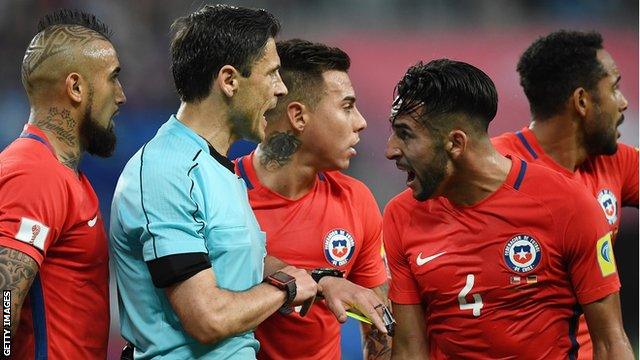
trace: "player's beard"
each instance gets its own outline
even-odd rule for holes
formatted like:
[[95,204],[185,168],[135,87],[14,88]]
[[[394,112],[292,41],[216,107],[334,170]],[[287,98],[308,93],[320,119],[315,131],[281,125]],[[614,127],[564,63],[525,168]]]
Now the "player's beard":
[[437,144],[434,148],[434,154],[432,159],[419,174],[416,171],[416,179],[419,181],[421,190],[418,194],[414,195],[414,198],[419,201],[425,201],[433,196],[435,192],[443,181],[445,176],[448,156],[443,144]]
[[586,129],[584,142],[587,151],[591,156],[602,155],[612,155],[616,153],[617,149],[617,127],[621,124],[624,119],[623,115],[617,120],[614,127],[610,127],[611,122],[608,115],[602,111],[601,107],[596,102],[595,109],[595,116],[591,126]]
[[88,98],[88,103],[79,131],[82,148],[89,153],[101,157],[110,157],[113,153],[115,149],[116,137],[113,127],[113,122],[109,120],[109,124],[105,127],[101,126],[93,117],[92,111],[93,103],[93,91],[90,90]]

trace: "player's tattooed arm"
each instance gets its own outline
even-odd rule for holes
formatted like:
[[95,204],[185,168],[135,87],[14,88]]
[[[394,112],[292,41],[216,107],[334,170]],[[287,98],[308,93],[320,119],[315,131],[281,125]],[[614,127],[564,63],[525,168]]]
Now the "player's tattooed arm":
[[[364,359],[371,360],[386,359],[390,359],[391,353],[392,338],[370,325],[363,323],[361,323],[363,339],[363,349]],[[390,305],[388,299],[388,283],[386,282],[380,286],[373,289],[375,293],[382,301],[382,303],[389,307]]]
[[11,290],[11,331],[15,334],[19,321],[21,308],[24,300],[38,271],[38,265],[36,261],[29,256],[19,251],[12,249],[0,246],[0,290]]
[[292,156],[297,150],[301,143],[300,139],[295,136],[291,130],[286,132],[275,132],[268,137],[260,146],[261,153],[260,156],[260,162],[266,169],[282,167],[290,161]]

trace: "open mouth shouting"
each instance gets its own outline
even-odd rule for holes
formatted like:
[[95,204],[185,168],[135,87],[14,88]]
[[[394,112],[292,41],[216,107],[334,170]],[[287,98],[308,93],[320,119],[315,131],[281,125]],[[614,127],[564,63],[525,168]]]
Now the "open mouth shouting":
[[416,178],[416,174],[411,167],[408,166],[397,162],[396,166],[399,170],[404,171],[407,173],[407,177],[406,184],[408,187],[413,188],[412,186],[414,183]]

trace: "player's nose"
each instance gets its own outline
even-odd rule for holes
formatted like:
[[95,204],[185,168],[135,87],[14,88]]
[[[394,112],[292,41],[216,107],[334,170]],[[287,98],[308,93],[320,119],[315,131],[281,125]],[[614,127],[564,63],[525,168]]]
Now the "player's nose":
[[398,147],[397,144],[397,140],[396,135],[392,133],[388,139],[385,151],[385,155],[387,159],[392,160],[393,160],[401,156],[402,152],[401,151]]

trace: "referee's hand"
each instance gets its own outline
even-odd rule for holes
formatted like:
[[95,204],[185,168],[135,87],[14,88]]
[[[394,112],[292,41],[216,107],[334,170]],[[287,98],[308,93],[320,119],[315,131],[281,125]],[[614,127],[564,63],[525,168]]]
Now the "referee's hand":
[[306,270],[297,268],[293,266],[287,266],[279,270],[295,278],[296,288],[296,296],[292,304],[294,306],[301,305],[308,299],[314,298],[319,290],[319,286],[307,272]]
[[334,313],[339,322],[344,322],[347,320],[346,309],[356,309],[361,313],[370,319],[378,330],[386,334],[387,330],[382,319],[382,308],[379,304],[384,304],[384,301],[375,294],[373,290],[355,284],[343,278],[325,276],[320,280],[319,284],[322,288],[322,293],[328,308]]

